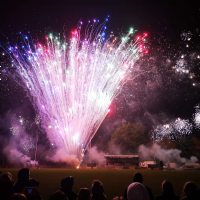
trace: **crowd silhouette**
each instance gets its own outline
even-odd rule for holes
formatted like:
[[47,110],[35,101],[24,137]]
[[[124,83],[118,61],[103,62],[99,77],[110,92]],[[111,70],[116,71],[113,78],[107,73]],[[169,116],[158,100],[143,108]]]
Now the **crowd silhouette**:
[[[183,187],[183,196],[180,198],[174,194],[173,186],[171,182],[166,180],[162,181],[162,191],[161,195],[154,198],[152,191],[149,187],[142,184],[143,178],[142,173],[136,172],[133,177],[133,181],[125,190],[123,196],[119,197],[114,197],[113,200],[175,200],[200,200],[200,192],[195,184],[191,181],[185,183]],[[0,178],[0,200],[43,200],[40,194],[39,189],[39,182],[34,179],[30,178],[30,171],[27,167],[19,170],[18,175],[18,180],[15,184],[12,178],[12,174],[9,172],[3,174]],[[57,191],[51,194],[48,200],[107,200],[106,195],[104,195],[104,188],[102,183],[98,180],[93,180],[91,189],[92,193],[91,195],[89,188],[81,188],[78,194],[73,191],[74,179],[72,176],[62,178],[61,183],[61,188]]]

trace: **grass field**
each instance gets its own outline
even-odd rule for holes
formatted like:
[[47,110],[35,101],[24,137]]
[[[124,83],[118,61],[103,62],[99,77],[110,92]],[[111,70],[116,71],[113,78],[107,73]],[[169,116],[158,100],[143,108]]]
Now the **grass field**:
[[[77,169],[79,170],[73,169],[31,169],[31,177],[39,181],[40,185],[39,189],[42,196],[44,200],[47,200],[51,194],[60,188],[60,183],[61,179],[67,176],[73,176],[75,180],[74,186],[73,190],[78,194],[79,189],[83,187],[91,188],[92,181],[96,179],[100,180],[104,184],[105,195],[107,196],[107,200],[111,200],[116,196],[123,196],[124,190],[132,181],[133,174],[137,171],[135,170],[127,170],[105,169]],[[182,188],[185,182],[190,180],[195,182],[199,189],[200,187],[200,171],[170,171],[148,170],[136,170],[142,173],[144,180],[143,184],[149,186],[152,190],[154,197],[161,194],[161,184],[163,180],[168,180],[172,182],[176,194],[181,196],[182,192]],[[17,173],[19,169],[0,169],[1,172],[4,173],[8,171],[12,173],[14,181],[17,181]]]

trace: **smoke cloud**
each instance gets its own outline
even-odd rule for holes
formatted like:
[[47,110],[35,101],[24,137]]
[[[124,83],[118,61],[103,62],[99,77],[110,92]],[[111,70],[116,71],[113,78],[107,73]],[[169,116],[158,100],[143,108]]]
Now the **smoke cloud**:
[[101,166],[105,165],[106,161],[105,157],[103,157],[107,154],[106,153],[102,151],[98,151],[97,147],[95,146],[94,145],[91,149],[89,148],[88,147],[87,153],[84,158],[84,163],[90,163],[90,159],[91,157],[91,162],[94,163],[98,163],[99,166]]
[[59,149],[56,149],[56,150],[55,154],[51,156],[47,155],[46,154],[46,159],[50,161],[57,162],[64,162],[75,166],[79,164],[79,163],[78,159],[76,155],[71,155],[67,154],[65,149],[63,148]]
[[[27,166],[27,161],[31,161],[31,154],[33,155],[34,154],[35,144],[35,139],[30,135],[26,133],[27,129],[30,129],[31,125],[28,120],[22,117],[21,116],[18,111],[19,107],[17,110],[13,111],[8,111],[5,115],[5,117],[0,119],[0,126],[2,130],[1,141],[3,141],[2,145],[2,149],[1,149],[5,156],[9,164],[12,164],[16,166]],[[23,111],[23,106],[22,109]]]
[[29,161],[32,159],[26,155],[25,155],[17,150],[18,149],[14,149],[12,145],[7,146],[4,150],[3,150],[7,157],[9,161],[9,163],[14,164],[18,166],[22,166],[21,165],[25,167],[27,166],[27,161]]
[[154,156],[154,152],[155,154],[156,159],[157,159],[164,162],[165,163],[175,162],[176,163],[189,163],[187,162],[194,163],[198,161],[198,159],[194,156],[193,156],[189,159],[184,158],[180,156],[181,152],[181,150],[175,149],[171,149],[167,150],[162,148],[162,147],[157,144],[155,144],[151,147],[148,147],[144,145],[140,145],[138,149],[138,154],[141,160],[145,161],[146,160],[152,160]]

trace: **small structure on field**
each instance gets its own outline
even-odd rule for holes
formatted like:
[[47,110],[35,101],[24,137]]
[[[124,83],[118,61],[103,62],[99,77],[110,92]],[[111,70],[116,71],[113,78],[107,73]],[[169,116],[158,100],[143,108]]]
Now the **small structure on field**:
[[97,169],[97,163],[87,163],[87,169]]
[[186,170],[200,170],[200,164],[198,163],[185,163],[181,168],[180,166],[181,169]]
[[106,155],[104,156],[106,160],[106,166],[115,168],[117,167],[120,168],[120,167],[122,168],[126,168],[128,169],[132,167],[138,167],[139,165],[139,156],[137,155]]

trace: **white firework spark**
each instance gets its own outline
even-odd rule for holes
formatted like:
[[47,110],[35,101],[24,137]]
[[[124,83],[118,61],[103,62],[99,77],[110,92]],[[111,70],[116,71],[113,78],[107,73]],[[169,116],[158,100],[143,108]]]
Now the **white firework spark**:
[[182,32],[181,35],[180,35],[182,40],[185,41],[190,41],[191,40],[193,33],[192,35],[191,31],[187,31],[189,32]]
[[183,54],[181,57],[181,59],[177,60],[175,67],[175,69],[176,73],[183,74],[189,74],[190,72],[189,68],[188,70],[186,59],[185,61],[184,56]]

